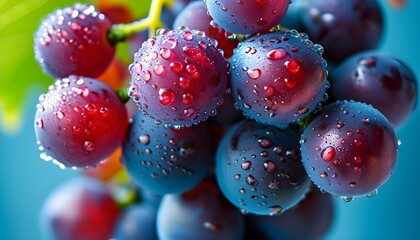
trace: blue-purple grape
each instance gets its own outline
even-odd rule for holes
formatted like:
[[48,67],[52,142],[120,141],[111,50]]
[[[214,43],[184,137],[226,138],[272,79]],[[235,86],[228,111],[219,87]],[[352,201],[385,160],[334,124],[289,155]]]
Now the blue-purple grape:
[[252,37],[239,44],[230,61],[230,68],[232,91],[237,107],[242,110],[244,115],[259,122],[272,125],[283,126],[303,118],[316,109],[325,96],[325,92],[328,85],[326,63],[322,56],[323,47],[311,42],[304,33],[300,34],[296,31],[278,31],[270,33]]
[[150,204],[144,203],[132,205],[125,209],[119,218],[114,231],[113,238],[120,240],[157,240],[156,222],[157,212],[157,208]]
[[48,198],[43,205],[41,213],[41,227],[43,239],[70,240],[78,239],[79,240],[98,240],[109,239],[120,212],[119,207],[113,199],[109,191],[103,183],[92,178],[84,178],[74,179],[57,188]]
[[159,208],[157,220],[157,226],[159,239],[164,240],[193,240],[197,239],[204,240],[211,240],[215,239],[222,240],[242,240],[244,233],[244,217],[231,205],[224,199],[216,184],[208,181],[204,181],[191,191],[181,194],[177,194],[165,195]]
[[303,31],[307,33],[313,41],[320,43],[325,49],[325,57],[331,63],[338,63],[353,54],[358,52],[375,48],[379,43],[382,37],[384,23],[381,9],[377,0],[306,0],[301,16],[303,25]]
[[78,75],[88,77],[96,77],[105,71],[113,59],[115,52],[115,46],[108,41],[108,32],[111,26],[111,23],[106,16],[96,11],[95,6],[88,4],[75,4],[73,6],[57,10],[49,15],[43,20],[35,34],[35,42],[34,47],[35,53],[35,57],[45,72],[53,77],[60,78],[68,77],[70,75]]
[[141,188],[156,194],[178,193],[188,191],[197,185],[206,175],[209,169],[213,152],[212,142],[209,130],[202,124],[188,128],[175,129],[170,127],[145,115],[139,111],[134,117],[129,131],[123,146],[123,163],[131,177],[138,183]]
[[47,161],[51,160],[62,168],[71,167],[76,167],[80,168],[84,167],[95,166],[99,161],[103,160],[113,153],[117,148],[121,146],[128,124],[128,118],[126,109],[112,88],[106,84],[98,80],[86,77],[70,76],[69,78],[57,79],[55,83],[49,87],[48,93],[44,94],[39,97],[39,102],[35,116],[34,126],[36,137],[41,152],[41,158]]
[[338,102],[326,106],[313,121],[305,129],[301,137],[302,162],[312,181],[320,188],[333,195],[345,197],[350,197],[368,195],[375,191],[386,182],[394,170],[397,158],[398,142],[393,128],[389,121],[377,110],[371,106],[364,103],[350,101]]
[[300,153],[299,134],[295,129],[280,129],[273,126],[267,126],[251,121],[242,121],[231,128],[226,134],[219,145],[216,156],[216,175],[218,183],[222,192],[230,202],[245,212],[263,215],[274,215],[279,214],[297,204],[304,196],[308,190],[310,185],[310,180],[302,165]]
[[202,32],[185,28],[174,30],[161,29],[157,36],[146,41],[135,55],[134,63],[130,65],[130,71],[132,78],[129,95],[138,105],[141,110],[157,120],[176,126],[190,126],[208,118],[222,102],[225,95],[227,84],[228,65],[222,54],[215,44],[214,40],[209,38]]
[[248,224],[250,228],[257,228],[261,235],[271,240],[293,239],[296,240],[323,239],[332,227],[335,218],[334,203],[333,196],[327,193],[323,193],[318,189],[314,188],[306,195],[304,199],[295,206],[282,214],[278,216],[250,216],[250,224]]
[[250,34],[267,31],[281,22],[289,6],[290,0],[269,0],[271,1],[261,0],[250,1],[244,0],[233,1],[231,0],[205,0],[209,13],[216,23],[228,32],[242,34]]
[[400,60],[390,55],[377,51],[367,51],[352,56],[345,60],[335,68],[333,70],[331,76],[331,87],[330,95],[332,100],[353,100],[370,104],[374,107],[382,112],[395,127],[399,127],[406,122],[416,107],[418,94],[418,86],[416,78],[413,72]]
[[202,1],[193,1],[188,4],[177,16],[173,24],[173,28],[175,29],[182,26],[188,27],[190,29],[204,31],[208,37],[215,39],[218,43],[217,47],[223,50],[225,58],[229,58],[233,55],[233,50],[238,44],[238,40],[234,39],[228,39],[227,34],[222,28],[218,26],[210,23],[213,19],[209,16],[206,4]]

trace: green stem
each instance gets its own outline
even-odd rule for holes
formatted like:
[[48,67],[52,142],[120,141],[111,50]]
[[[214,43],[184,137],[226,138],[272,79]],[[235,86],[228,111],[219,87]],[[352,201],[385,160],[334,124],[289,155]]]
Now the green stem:
[[131,23],[125,24],[114,24],[109,31],[108,36],[109,41],[113,44],[123,41],[128,37],[136,33],[149,28],[149,37],[153,37],[155,34],[157,29],[163,27],[163,25],[160,19],[162,8],[165,5],[171,8],[172,4],[172,0],[152,0],[148,16],[145,18]]

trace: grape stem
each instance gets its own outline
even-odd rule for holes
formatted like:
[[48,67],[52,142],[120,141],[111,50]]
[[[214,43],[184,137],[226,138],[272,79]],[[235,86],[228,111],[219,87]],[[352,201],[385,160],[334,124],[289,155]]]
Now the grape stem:
[[172,0],[152,0],[149,11],[149,13],[147,17],[131,23],[123,24],[114,24],[109,31],[108,36],[108,40],[113,44],[123,41],[128,37],[136,33],[149,28],[149,37],[155,36],[156,30],[164,26],[160,19],[161,14],[163,6],[172,7]]

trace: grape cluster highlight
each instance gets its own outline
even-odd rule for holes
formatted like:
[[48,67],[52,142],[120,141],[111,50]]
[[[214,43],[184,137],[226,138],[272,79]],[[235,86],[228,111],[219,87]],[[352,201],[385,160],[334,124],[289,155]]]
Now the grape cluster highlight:
[[[43,236],[54,239],[140,239],[220,239],[319,239],[326,235],[334,222],[334,196],[348,202],[357,197],[375,196],[380,188],[391,176],[397,163],[399,141],[394,130],[406,122],[416,107],[418,91],[416,76],[401,60],[375,49],[384,32],[383,14],[376,0],[321,0],[231,1],[152,0],[148,16],[133,22],[131,9],[112,2],[99,0],[98,9],[89,4],[78,4],[54,11],[42,21],[35,35],[34,51],[41,68],[54,79],[46,94],[40,95],[34,122],[35,133],[42,159],[53,162],[64,169],[71,168],[81,172],[82,179],[60,188],[45,203],[43,214]],[[114,54],[121,41],[129,42],[131,55],[128,61]],[[107,229],[97,230],[99,224],[105,224]],[[73,213],[65,212],[66,207],[72,208]]]

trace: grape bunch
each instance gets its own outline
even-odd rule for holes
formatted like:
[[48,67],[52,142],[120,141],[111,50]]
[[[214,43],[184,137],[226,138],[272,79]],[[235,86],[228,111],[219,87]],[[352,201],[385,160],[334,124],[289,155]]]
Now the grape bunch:
[[[356,197],[377,195],[377,191],[391,176],[396,165],[399,142],[394,130],[406,122],[416,107],[418,91],[416,76],[401,60],[375,49],[382,36],[384,16],[376,0],[301,0],[251,1],[211,0],[199,1],[177,0],[152,0],[148,16],[132,22],[130,9],[108,1],[99,1],[98,10],[92,4],[78,4],[57,10],[45,18],[35,34],[34,54],[44,72],[57,80],[39,98],[34,126],[42,158],[64,168],[79,169],[83,177],[55,191],[45,203],[42,214],[44,235],[52,239],[281,239],[319,239],[327,233],[334,219],[333,196],[349,201]],[[114,54],[120,43],[126,41],[134,51],[127,62]],[[314,224],[321,221],[323,225],[315,229]]]

